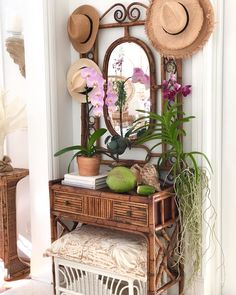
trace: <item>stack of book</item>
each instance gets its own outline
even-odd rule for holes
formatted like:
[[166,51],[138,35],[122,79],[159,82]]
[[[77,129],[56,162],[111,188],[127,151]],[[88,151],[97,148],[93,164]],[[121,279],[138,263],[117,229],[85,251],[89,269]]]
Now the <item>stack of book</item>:
[[82,187],[82,188],[97,189],[103,188],[107,186],[106,183],[107,173],[102,174],[95,176],[81,176],[76,173],[69,173],[64,175],[64,180],[62,180],[62,184],[66,185]]

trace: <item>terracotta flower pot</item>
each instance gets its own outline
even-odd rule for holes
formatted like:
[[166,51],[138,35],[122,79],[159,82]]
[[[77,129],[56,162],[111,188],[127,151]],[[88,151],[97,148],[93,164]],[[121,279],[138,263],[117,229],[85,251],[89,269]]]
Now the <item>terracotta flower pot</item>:
[[99,174],[99,173],[101,158],[98,156],[89,157],[80,156],[76,158],[78,159],[77,160],[79,175],[84,176],[95,176]]

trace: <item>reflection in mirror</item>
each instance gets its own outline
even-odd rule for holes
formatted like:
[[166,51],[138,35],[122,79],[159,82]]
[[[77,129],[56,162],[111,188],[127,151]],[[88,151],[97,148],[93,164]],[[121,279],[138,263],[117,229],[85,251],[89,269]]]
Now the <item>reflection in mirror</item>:
[[[108,81],[112,82],[113,91],[118,95],[122,91],[119,87],[119,81],[123,81],[124,85],[125,94],[120,113],[120,106],[119,101],[115,110],[108,111],[109,119],[112,126],[116,133],[120,135],[125,135],[128,130],[132,127],[135,120],[143,115],[136,110],[144,110],[149,111],[151,110],[150,91],[150,70],[149,61],[146,53],[141,46],[133,42],[124,42],[115,47],[111,53],[108,64]],[[149,124],[149,122],[141,121],[140,126]]]

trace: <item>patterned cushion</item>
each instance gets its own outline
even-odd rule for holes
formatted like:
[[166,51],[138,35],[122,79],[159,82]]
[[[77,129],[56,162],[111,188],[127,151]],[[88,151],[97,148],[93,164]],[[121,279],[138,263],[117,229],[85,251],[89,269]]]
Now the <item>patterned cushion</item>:
[[77,261],[84,264],[101,268],[110,272],[126,276],[135,279],[146,280],[147,272],[147,245],[144,237],[111,229],[101,228],[90,225],[84,225],[79,229],[77,229],[63,236],[52,244],[50,249],[46,250],[46,254],[50,256],[54,256],[74,261]]

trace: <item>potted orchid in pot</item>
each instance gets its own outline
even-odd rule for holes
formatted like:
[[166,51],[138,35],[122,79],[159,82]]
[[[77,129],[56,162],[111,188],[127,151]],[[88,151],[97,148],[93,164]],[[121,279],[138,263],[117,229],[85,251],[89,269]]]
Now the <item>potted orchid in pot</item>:
[[[90,60],[84,59],[80,59],[79,62],[80,68],[75,71],[73,65],[71,68],[73,75],[70,75],[70,69],[68,73],[69,79],[68,91],[76,98],[83,98],[86,105],[87,128],[88,134],[85,145],[75,145],[64,148],[55,153],[54,156],[58,156],[71,151],[75,151],[68,165],[68,173],[72,162],[75,158],[77,159],[79,175],[86,176],[91,176],[98,175],[101,161],[101,153],[107,154],[107,151],[96,145],[97,140],[101,138],[107,131],[105,128],[100,128],[92,132],[91,132],[89,123],[91,116],[96,117],[100,117],[103,112],[104,98],[104,85],[105,81],[103,78],[100,70],[96,64]],[[105,103],[106,103],[108,108],[113,108],[115,102],[112,96],[109,95],[109,86],[108,88],[107,95]]]

